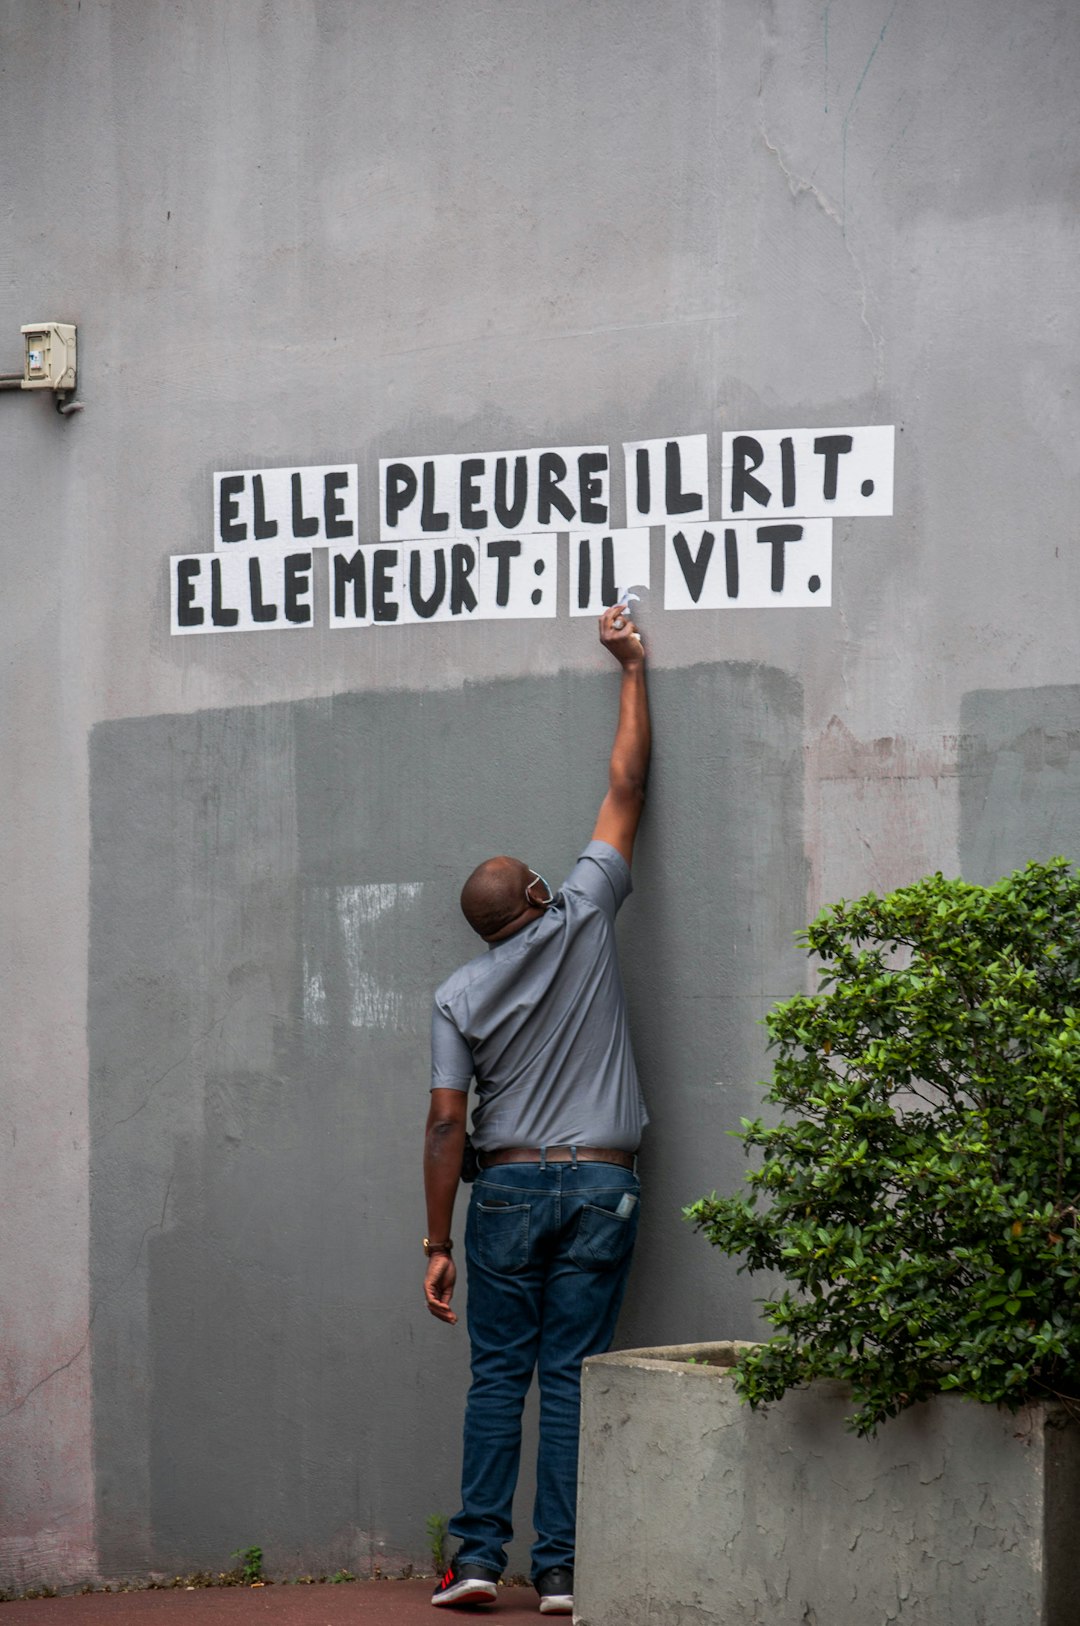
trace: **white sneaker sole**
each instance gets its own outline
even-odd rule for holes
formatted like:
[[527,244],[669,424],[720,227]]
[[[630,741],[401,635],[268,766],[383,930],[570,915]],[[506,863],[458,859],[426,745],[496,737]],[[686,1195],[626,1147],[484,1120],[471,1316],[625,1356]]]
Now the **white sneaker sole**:
[[498,1595],[496,1585],[474,1579],[466,1579],[441,1594],[432,1598],[431,1602],[435,1607],[466,1603],[493,1603]]
[[541,1599],[539,1606],[540,1613],[549,1614],[571,1614],[573,1610],[573,1596],[568,1594],[561,1594],[557,1595],[549,1595]]

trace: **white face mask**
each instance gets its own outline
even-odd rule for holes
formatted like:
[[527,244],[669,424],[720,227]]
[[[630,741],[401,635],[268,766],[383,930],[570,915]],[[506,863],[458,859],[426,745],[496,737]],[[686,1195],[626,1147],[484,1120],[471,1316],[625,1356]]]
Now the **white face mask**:
[[[529,871],[530,879],[526,885],[525,894],[526,903],[529,907],[542,908],[554,901],[554,895],[545,879],[537,871]],[[546,896],[542,898],[535,898],[531,895],[533,890],[538,885],[543,888]]]

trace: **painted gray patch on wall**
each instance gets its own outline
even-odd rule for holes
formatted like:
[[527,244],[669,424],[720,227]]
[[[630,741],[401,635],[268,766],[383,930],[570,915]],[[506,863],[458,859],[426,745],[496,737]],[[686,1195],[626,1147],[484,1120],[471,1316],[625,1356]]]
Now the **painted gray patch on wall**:
[[960,784],[960,856],[964,879],[985,885],[1032,860],[1062,855],[1074,861],[1080,859],[1080,687],[1071,685],[1019,689],[975,691],[965,696],[961,708]]
[[[612,672],[482,684],[451,693],[350,694],[330,700],[101,724],[92,737],[91,1049],[93,1374],[98,1523],[104,1571],[224,1565],[233,1549],[258,1541],[276,1569],[393,1566],[425,1557],[425,1517],[454,1510],[468,1354],[464,1330],[440,1327],[421,1308],[420,1140],[427,1103],[428,1015],[432,986],[477,945],[456,911],[457,888],[474,863],[495,850],[521,853],[555,880],[588,838],[605,783],[619,679]],[[786,674],[760,666],[713,666],[652,675],[657,758],[635,869],[637,891],[622,918],[623,963],[640,1066],[653,1119],[644,1156],[645,1216],[620,1344],[750,1333],[752,1292],[681,1222],[680,1207],[703,1191],[739,1183],[743,1160],[724,1132],[758,1104],[762,1010],[803,981],[792,935],[804,916],[800,687]],[[518,1523],[527,1531],[530,1484],[522,1479]]]

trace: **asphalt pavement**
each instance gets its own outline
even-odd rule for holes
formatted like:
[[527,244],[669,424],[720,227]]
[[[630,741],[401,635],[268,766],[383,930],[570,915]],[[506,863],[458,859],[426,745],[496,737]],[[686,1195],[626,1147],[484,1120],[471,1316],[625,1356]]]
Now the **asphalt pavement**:
[[209,1587],[121,1593],[101,1592],[49,1599],[19,1600],[0,1605],[0,1626],[134,1626],[145,1621],[160,1626],[295,1626],[437,1626],[438,1620],[481,1622],[485,1616],[498,1626],[562,1618],[539,1615],[537,1592],[531,1586],[502,1586],[494,1604],[473,1608],[431,1607],[432,1578],[306,1585],[279,1584],[260,1587]]

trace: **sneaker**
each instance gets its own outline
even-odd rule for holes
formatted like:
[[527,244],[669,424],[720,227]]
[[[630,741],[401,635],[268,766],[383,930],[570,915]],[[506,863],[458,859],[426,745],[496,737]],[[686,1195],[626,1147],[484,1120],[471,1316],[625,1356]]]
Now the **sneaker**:
[[496,1577],[493,1572],[480,1566],[459,1562],[456,1555],[451,1561],[449,1567],[432,1595],[431,1602],[434,1606],[453,1605],[482,1605],[495,1601],[497,1594]]
[[535,1585],[540,1598],[539,1608],[541,1613],[562,1614],[570,1614],[573,1610],[573,1568],[557,1566],[547,1569],[538,1576]]

